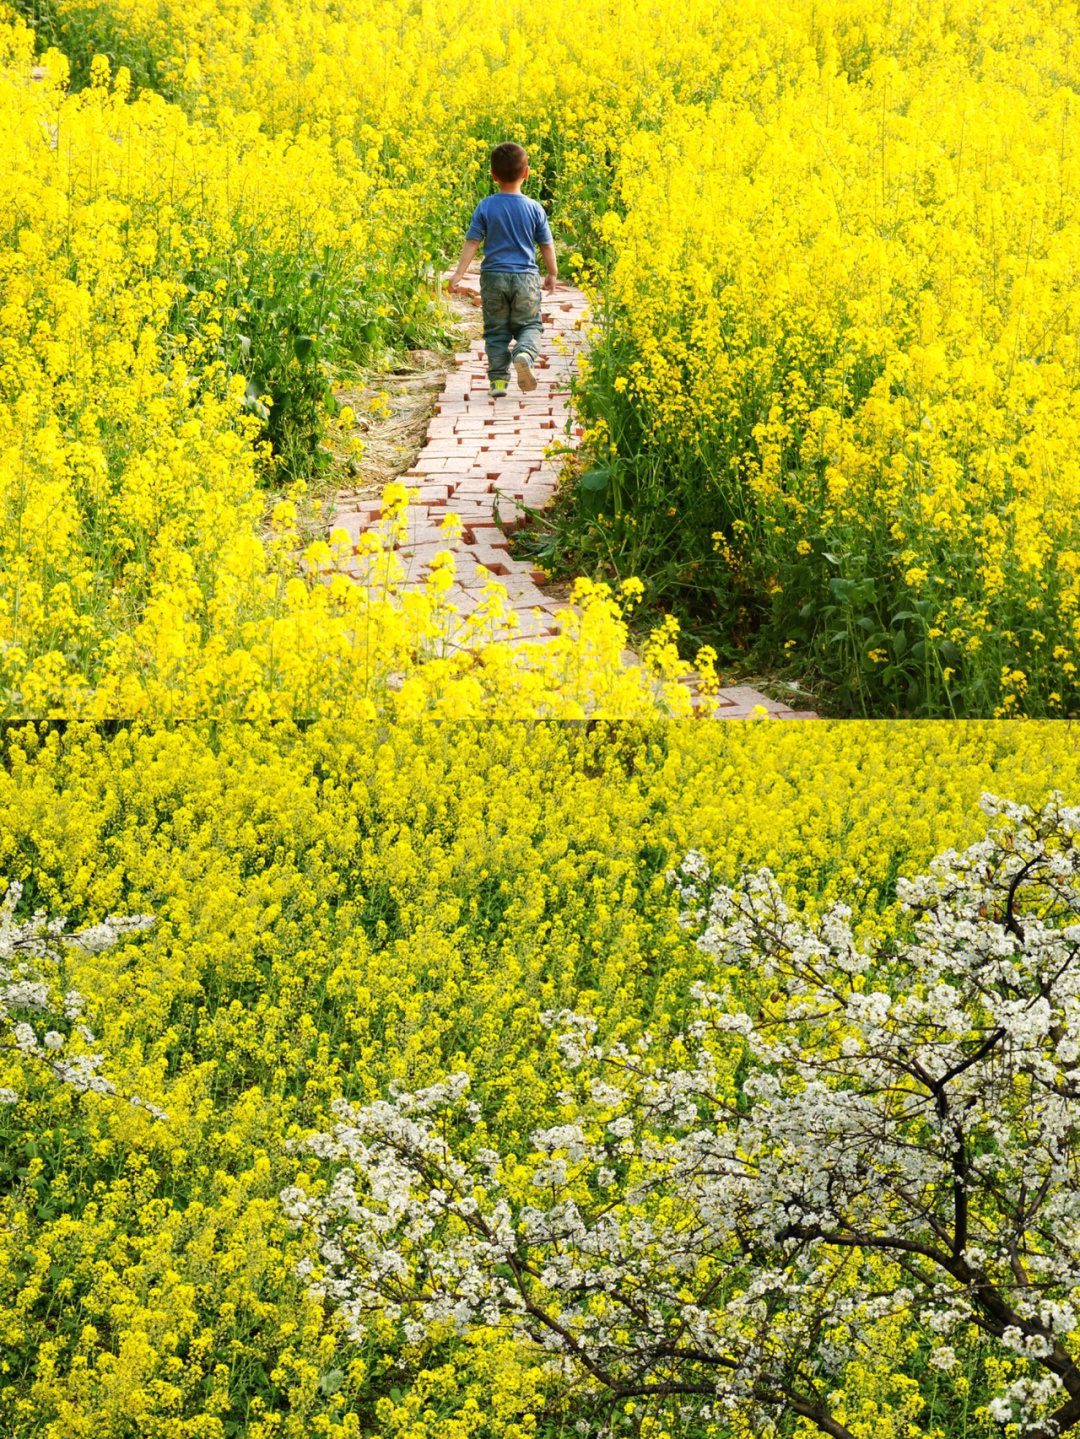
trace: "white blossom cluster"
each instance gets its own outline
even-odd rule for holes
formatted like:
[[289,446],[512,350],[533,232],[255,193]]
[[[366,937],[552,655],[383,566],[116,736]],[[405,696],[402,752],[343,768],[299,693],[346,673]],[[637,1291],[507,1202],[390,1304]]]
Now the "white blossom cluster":
[[[61,974],[66,952],[74,947],[93,954],[115,946],[124,936],[146,930],[156,922],[152,916],[110,916],[98,924],[67,935],[64,917],[49,918],[40,910],[29,920],[16,924],[14,915],[22,893],[21,883],[11,883],[0,906],[0,1049],[14,1050],[27,1059],[41,1063],[61,1082],[80,1092],[116,1095],[116,1086],[101,1071],[106,1059],[99,1053],[71,1050],[71,1036],[51,1027],[41,1034],[29,1020],[14,1018],[19,1012],[39,1017],[42,1024],[63,1019],[85,1046],[96,1046],[95,1035],[82,1019],[85,1002],[80,992],[68,988],[54,1003],[52,983],[42,973]],[[134,1096],[129,1102],[145,1109],[156,1119],[167,1120],[164,1110]],[[20,1096],[8,1086],[0,1088],[0,1105],[16,1105]]]
[[[501,1325],[544,1352],[581,1394],[707,1404],[716,1416],[737,1409],[764,1425],[788,1412],[841,1439],[849,1432],[830,1410],[830,1393],[848,1361],[874,1345],[875,1325],[896,1314],[925,1334],[934,1370],[952,1372],[969,1326],[1019,1360],[1019,1376],[992,1400],[991,1415],[1033,1439],[1066,1432],[1080,1418],[1080,813],[1055,796],[1040,814],[985,797],[995,823],[986,841],[936,859],[925,876],[897,886],[912,927],[890,952],[856,940],[842,904],[812,924],[789,912],[767,870],[732,888],[716,884],[697,853],[673,877],[699,946],[718,966],[714,987],[701,983],[675,1068],[645,1036],[636,1046],[598,1044],[595,1020],[566,1011],[543,1015],[553,1060],[565,1075],[560,1123],[533,1133],[525,1170],[475,1138],[467,1075],[362,1107],[339,1103],[335,1127],[306,1145],[335,1169],[328,1193],[316,1200],[297,1188],[281,1195],[289,1217],[315,1241],[304,1271],[314,1293],[333,1301],[357,1338],[373,1310],[400,1322],[408,1340]],[[730,967],[759,982],[755,1003],[739,1007],[725,985]]]

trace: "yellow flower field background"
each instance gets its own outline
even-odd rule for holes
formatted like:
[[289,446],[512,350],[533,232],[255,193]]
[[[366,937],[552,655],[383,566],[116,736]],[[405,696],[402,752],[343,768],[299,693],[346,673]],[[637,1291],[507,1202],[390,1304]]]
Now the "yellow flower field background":
[[[24,884],[20,915],[40,908],[76,929],[113,913],[154,915],[154,926],[109,951],[74,958],[63,981],[86,996],[86,1015],[120,1095],[140,1095],[145,1107],[64,1087],[8,1049],[0,1050],[0,1088],[21,1096],[0,1110],[0,1430],[14,1439],[270,1439],[359,1439],[572,1439],[576,1393],[502,1334],[445,1340],[422,1350],[391,1341],[374,1318],[368,1343],[347,1342],[324,1304],[306,1295],[294,1267],[306,1251],[277,1200],[286,1184],[324,1193],[327,1172],[288,1143],[325,1127],[336,1097],[362,1102],[465,1070],[480,1108],[480,1135],[525,1159],[536,1124],[557,1123],[567,1076],[538,1016],[568,1006],[595,1016],[605,1042],[652,1029],[661,1048],[685,1022],[692,985],[712,968],[678,920],[680,902],[664,874],[696,847],[724,880],[767,863],[791,902],[813,914],[843,898],[861,935],[897,932],[896,877],[919,874],[933,855],[986,832],[977,799],[986,788],[1037,805],[1053,787],[1076,793],[1080,756],[1072,730],[1044,724],[657,725],[590,730],[556,724],[385,725],[338,721],[305,727],[181,726],[171,730],[7,727],[0,773],[0,886]],[[865,1353],[833,1376],[834,1411],[860,1439],[955,1439],[1000,1434],[986,1412],[987,1385],[1002,1381],[1001,1360],[970,1330],[957,1374],[928,1371],[915,1328],[890,1315],[866,1336]],[[738,1418],[680,1430],[669,1412],[616,1431],[656,1438],[749,1439]],[[767,976],[745,973],[740,993],[755,1006],[772,988]],[[1026,1372],[1013,1354],[1004,1376]]]
[[[1,680],[9,712],[307,714],[395,708],[394,683],[437,648],[446,625],[429,605],[406,625],[378,583],[359,594],[311,579],[334,561],[323,549],[298,573],[285,515],[279,544],[260,531],[269,486],[302,483],[336,417],[326,369],[438,339],[444,323],[435,282],[486,179],[487,149],[510,135],[530,147],[533,192],[549,206],[565,264],[593,295],[599,327],[579,385],[589,483],[563,504],[562,535],[584,569],[643,580],[647,604],[675,610],[688,637],[812,675],[836,711],[882,715],[1066,715],[1078,708],[1077,225],[1076,8],[1047,0],[741,5],[700,0],[676,7],[588,1],[535,8],[380,0],[361,9],[325,0],[270,0],[256,7],[217,0],[20,0],[0,31],[0,120],[7,163],[0,181]],[[418,679],[406,706],[519,713],[629,712],[657,701],[606,675],[618,636],[538,681],[460,658],[453,675]],[[356,651],[357,613],[386,638]]]
[[250,113],[203,124],[151,93],[132,99],[128,78],[97,57],[82,93],[69,92],[67,60],[53,51],[34,69],[31,33],[19,21],[0,28],[4,243],[0,256],[0,687],[6,712],[177,717],[214,713],[254,718],[284,714],[635,714],[665,706],[686,712],[686,696],[659,676],[678,667],[671,644],[655,646],[656,673],[626,672],[619,663],[633,587],[617,596],[586,583],[556,642],[524,663],[500,644],[479,658],[486,638],[501,632],[502,599],[495,591],[473,617],[466,644],[448,645],[447,565],[416,594],[398,595],[402,567],[391,551],[405,516],[406,492],[392,485],[384,496],[384,526],[364,537],[359,585],[339,572],[342,558],[356,559],[342,531],[302,548],[296,525],[305,471],[334,415],[323,355],[368,355],[391,337],[405,345],[434,326],[435,301],[417,281],[434,243],[423,214],[447,209],[450,187],[396,183],[392,166],[323,134],[268,135]]

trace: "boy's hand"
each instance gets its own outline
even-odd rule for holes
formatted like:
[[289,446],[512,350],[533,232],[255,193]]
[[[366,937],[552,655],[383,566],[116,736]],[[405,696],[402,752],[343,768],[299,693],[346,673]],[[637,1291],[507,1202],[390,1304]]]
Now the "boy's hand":
[[452,293],[460,292],[462,282],[466,275],[472,262],[479,250],[481,242],[477,240],[466,240],[458,264],[446,282],[448,290]]
[[543,259],[545,271],[544,288],[549,295],[554,294],[558,272],[558,264],[554,244],[549,242],[540,246],[541,254]]

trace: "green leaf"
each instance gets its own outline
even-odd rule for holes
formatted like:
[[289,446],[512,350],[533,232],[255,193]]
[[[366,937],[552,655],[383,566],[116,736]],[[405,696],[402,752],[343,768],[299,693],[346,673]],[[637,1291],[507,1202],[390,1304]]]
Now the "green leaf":
[[897,659],[901,658],[907,650],[908,640],[906,632],[902,629],[895,632],[892,637],[892,648]]
[[242,334],[238,336],[239,347],[241,352],[245,359],[250,357],[251,347],[251,341],[249,336]]
[[248,381],[242,403],[244,407],[255,414],[264,421],[269,419],[269,407],[261,400],[265,392],[254,377]]
[[955,644],[947,639],[941,642],[938,651],[939,655],[944,664],[954,668],[959,665],[961,658],[960,652]]
[[339,1369],[335,1369],[321,1376],[319,1383],[320,1388],[323,1394],[328,1396],[334,1394],[342,1387],[345,1377],[344,1372]]
[[293,347],[294,353],[298,361],[302,363],[310,357],[314,348],[315,340],[313,336],[297,336],[293,342]]
[[581,476],[580,487],[585,491],[597,492],[605,489],[612,473],[609,468],[598,468],[587,472]]

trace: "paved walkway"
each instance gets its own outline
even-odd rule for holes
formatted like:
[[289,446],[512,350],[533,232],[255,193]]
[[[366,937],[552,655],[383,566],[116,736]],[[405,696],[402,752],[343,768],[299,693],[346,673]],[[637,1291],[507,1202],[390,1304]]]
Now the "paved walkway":
[[[556,489],[559,460],[545,458],[545,448],[557,442],[573,446],[581,436],[570,408],[570,383],[578,353],[587,346],[585,297],[575,288],[559,283],[553,296],[544,296],[544,351],[536,367],[537,389],[528,395],[519,392],[512,371],[508,396],[496,401],[489,396],[482,340],[477,339],[456,359],[428,428],[426,442],[413,467],[400,478],[418,493],[409,510],[409,534],[399,551],[411,583],[422,584],[434,553],[448,546],[439,528],[448,511],[460,516],[464,530],[455,554],[457,578],[447,598],[457,607],[462,621],[477,606],[486,578],[477,572],[481,566],[499,579],[520,622],[512,638],[540,640],[557,632],[554,615],[568,606],[542,591],[543,574],[510,556],[508,535],[525,520],[525,507],[539,511],[551,502]],[[775,718],[809,717],[742,685],[723,689],[709,700],[695,696],[695,705],[709,705],[715,718],[747,718],[758,705]],[[379,522],[378,504],[358,501],[355,508],[342,508],[333,515],[332,525],[345,527],[354,538]],[[471,274],[464,284],[478,298],[478,279]]]

